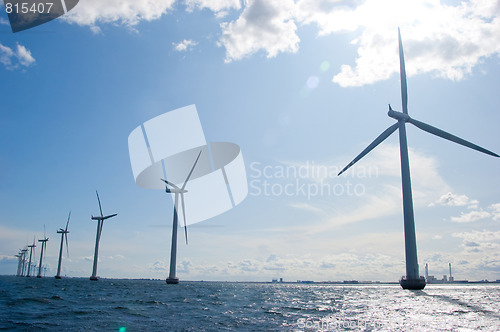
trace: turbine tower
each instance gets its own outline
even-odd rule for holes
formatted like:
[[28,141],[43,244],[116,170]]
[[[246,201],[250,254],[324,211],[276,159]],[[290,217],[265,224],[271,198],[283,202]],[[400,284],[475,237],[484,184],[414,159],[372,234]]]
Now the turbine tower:
[[41,278],[42,276],[42,265],[44,250],[46,247],[46,243],[48,240],[48,239],[45,234],[45,225],[44,228],[44,239],[38,240],[38,242],[41,242],[41,251],[40,255],[39,268],[37,278]]
[[57,273],[58,274],[54,277],[57,279],[61,279],[61,265],[62,261],[63,245],[64,239],[66,243],[67,253],[68,256],[69,254],[68,243],[67,234],[69,233],[68,228],[69,223],[71,214],[70,210],[68,217],[67,223],[65,229],[60,228],[56,233],[61,234],[61,241],[59,255]]
[[380,135],[341,171],[338,175],[340,175],[353,165],[393,133],[397,129],[399,129],[402,186],[404,226],[406,266],[406,277],[402,277],[400,283],[403,289],[409,289],[416,290],[425,288],[425,278],[419,276],[413,206],[408,153],[406,130],[405,124],[408,122],[420,129],[429,133],[487,154],[492,156],[499,157],[499,155],[485,149],[439,129],[414,119],[408,115],[407,102],[407,87],[403,47],[399,28],[398,30],[401,87],[402,105],[403,112],[394,111],[389,104],[388,115],[398,121]]
[[28,245],[28,248],[30,248],[30,253],[28,267],[27,273],[26,277],[30,277],[31,266],[31,262],[33,254],[34,248],[36,247],[35,242],[35,238],[33,239],[33,243],[32,245]]
[[[175,194],[173,217],[172,239],[171,244],[171,252],[170,267],[169,276],[166,280],[167,284],[178,284],[179,280],[176,276],[176,265],[177,243],[178,214],[178,199],[180,194],[183,215],[186,244],[188,243],[187,236],[187,227],[186,220],[184,198],[184,193],[188,192],[185,188],[188,181],[191,176],[200,157],[202,151],[200,151],[188,175],[181,188],[170,182],[164,179],[160,179],[166,183],[166,192]],[[171,185],[171,188],[167,187]]]
[[114,214],[106,216],[103,215],[100,199],[97,191],[96,189],[96,193],[99,205],[100,211],[101,216],[96,216],[98,217],[91,216],[92,221],[93,220],[97,220],[97,229],[96,240],[94,258],[92,276],[91,274],[90,280],[92,280],[96,281],[100,278],[97,276],[97,267],[98,257],[99,243],[101,235],[104,220],[115,216],[118,214]]

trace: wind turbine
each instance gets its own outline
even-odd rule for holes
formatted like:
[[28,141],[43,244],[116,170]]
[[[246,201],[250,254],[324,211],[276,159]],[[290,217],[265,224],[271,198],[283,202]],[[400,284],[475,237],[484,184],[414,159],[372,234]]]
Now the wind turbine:
[[42,276],[42,265],[44,249],[46,248],[46,243],[48,240],[48,239],[45,234],[45,224],[44,226],[44,239],[38,240],[38,242],[41,242],[41,251],[39,265],[39,269],[38,273],[37,278],[41,278]]
[[414,119],[408,115],[407,102],[407,86],[403,48],[400,32],[398,27],[400,70],[402,105],[403,112],[394,111],[389,104],[388,116],[393,118],[398,121],[387,129],[380,135],[341,171],[338,175],[343,173],[393,133],[397,128],[399,131],[401,167],[404,223],[405,245],[406,267],[406,277],[402,277],[400,283],[403,289],[409,289],[416,290],[425,288],[425,278],[419,276],[413,207],[408,152],[405,124],[408,122],[420,129],[429,133],[487,154],[492,156],[499,157],[499,155],[439,129]]
[[28,245],[28,248],[30,248],[30,253],[28,267],[27,273],[26,277],[30,277],[31,263],[31,261],[34,249],[36,247],[35,242],[35,238],[33,238],[33,243],[32,245]]
[[24,247],[21,251],[22,255],[22,263],[21,274],[19,275],[24,276],[25,271],[26,259],[26,255],[28,250],[25,248]]
[[14,256],[17,258],[18,258],[18,265],[17,269],[16,276],[20,276],[21,270],[21,265],[23,257],[23,254],[21,250],[19,253]]
[[101,216],[96,216],[98,217],[91,216],[92,221],[93,220],[97,220],[97,231],[95,249],[93,267],[93,271],[91,276],[90,279],[96,281],[100,278],[96,275],[97,273],[97,267],[98,257],[99,243],[101,235],[103,225],[103,221],[109,218],[116,216],[118,214],[114,214],[106,216],[103,215],[100,199],[97,191],[96,189],[96,193],[99,205],[100,211]]
[[60,228],[56,233],[61,234],[61,242],[60,247],[58,264],[56,279],[60,279],[62,278],[60,274],[61,272],[62,255],[63,251],[63,244],[64,240],[66,241],[67,255],[69,255],[67,233],[69,233],[68,228],[69,223],[71,214],[70,210],[68,217],[67,223],[65,229]]
[[[198,161],[200,157],[202,151],[200,151],[188,175],[181,188],[170,182],[164,179],[160,179],[166,183],[166,193],[175,193],[175,198],[173,216],[172,240],[171,243],[171,252],[170,267],[169,276],[166,280],[167,284],[178,284],[179,280],[176,276],[176,263],[177,241],[178,213],[177,214],[178,206],[178,199],[180,194],[182,210],[184,221],[184,225],[186,244],[188,243],[187,234],[187,227],[186,220],[184,198],[184,193],[188,192],[185,188],[188,181],[191,176]],[[172,188],[167,187],[171,186]]]

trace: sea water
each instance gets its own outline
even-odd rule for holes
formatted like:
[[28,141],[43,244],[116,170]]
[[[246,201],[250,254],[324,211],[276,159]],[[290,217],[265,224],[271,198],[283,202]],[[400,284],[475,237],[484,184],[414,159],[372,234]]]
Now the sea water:
[[412,291],[402,290],[399,285],[347,285],[325,284],[259,283],[205,282],[182,282],[177,285],[167,285],[164,280],[137,280],[103,279],[96,282],[83,278],[32,278],[8,276],[0,276],[0,330],[39,331],[150,331],[470,331],[474,330],[500,331],[500,284],[427,285],[423,291]]

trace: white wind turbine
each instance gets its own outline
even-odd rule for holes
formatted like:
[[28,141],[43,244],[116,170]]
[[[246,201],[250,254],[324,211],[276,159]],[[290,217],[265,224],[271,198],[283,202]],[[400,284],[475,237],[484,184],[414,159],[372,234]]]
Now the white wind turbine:
[[26,260],[27,251],[26,247],[21,250],[22,256],[22,263],[21,272],[20,276],[24,276],[25,272]]
[[405,125],[407,122],[426,132],[487,154],[492,156],[499,157],[499,155],[439,129],[414,119],[408,115],[407,102],[407,87],[403,47],[399,30],[398,28],[400,70],[402,105],[403,112],[393,111],[389,104],[388,115],[398,121],[387,129],[380,135],[341,171],[338,175],[343,173],[393,133],[397,128],[399,131],[401,167],[404,223],[406,267],[406,277],[401,278],[400,283],[403,289],[411,289],[416,290],[425,288],[425,278],[419,276],[414,218],[408,151]]
[[40,240],[37,241],[40,242],[41,242],[41,249],[39,265],[39,269],[38,273],[37,278],[41,278],[42,276],[42,265],[44,250],[46,248],[46,244],[49,239],[49,238],[46,237],[45,232],[45,224],[44,226],[44,238]]
[[94,258],[93,267],[93,271],[91,276],[90,279],[96,281],[100,278],[97,275],[97,271],[98,255],[99,245],[102,229],[104,220],[115,216],[118,214],[114,214],[106,216],[103,215],[100,199],[97,191],[96,189],[96,193],[99,205],[101,215],[96,217],[92,216],[91,217],[92,220],[97,220],[97,229],[96,240]]
[[[200,157],[202,151],[200,151],[188,175],[181,188],[176,185],[175,184],[164,179],[160,179],[166,183],[166,193],[175,193],[175,198],[173,216],[172,240],[171,245],[171,252],[170,267],[169,276],[166,280],[167,284],[178,284],[179,280],[176,276],[176,264],[177,242],[178,214],[178,199],[180,194],[182,210],[184,221],[184,228],[185,232],[186,244],[188,243],[187,236],[187,227],[186,220],[184,198],[184,194],[188,191],[184,189],[191,176]],[[172,188],[167,187],[171,186]]]
[[54,277],[57,279],[61,279],[61,265],[62,261],[63,245],[64,239],[66,243],[67,253],[68,256],[69,254],[68,243],[67,234],[69,233],[68,228],[69,223],[71,214],[71,210],[68,216],[67,223],[65,229],[60,228],[56,233],[61,234],[61,241],[59,255],[57,273],[58,274]]
[[31,266],[31,262],[33,254],[34,248],[36,247],[35,240],[35,236],[33,239],[33,243],[32,245],[28,245],[28,248],[30,248],[30,253],[28,265],[28,268],[26,277],[30,277]]
[[23,253],[21,249],[19,253],[14,256],[17,258],[18,258],[18,264],[16,276],[20,276],[21,274],[21,267],[22,265]]

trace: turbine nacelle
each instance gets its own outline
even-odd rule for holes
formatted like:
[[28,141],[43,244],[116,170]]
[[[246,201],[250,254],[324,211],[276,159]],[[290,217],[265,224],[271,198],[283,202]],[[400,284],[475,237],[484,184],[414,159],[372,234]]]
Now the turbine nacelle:
[[[170,193],[179,194],[183,194],[187,192],[189,192],[183,188],[185,188],[185,183],[182,188],[179,187],[173,183],[167,180],[163,179],[160,180],[164,182],[165,182],[166,186],[165,192]],[[170,186],[171,188],[168,187]]]
[[401,120],[405,122],[407,122],[411,119],[409,115],[405,113],[401,112],[395,111],[391,108],[390,103],[389,106],[388,116],[395,119],[399,121]]
[[173,193],[178,194],[176,193],[183,194],[188,192],[188,191],[184,189],[178,188],[169,188],[167,187],[165,191],[168,193]]

